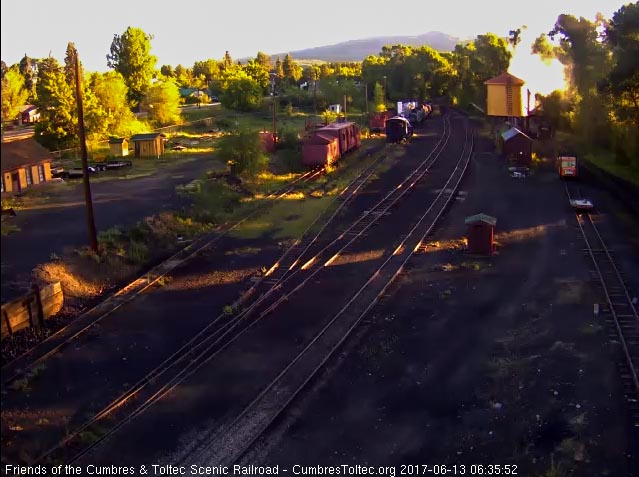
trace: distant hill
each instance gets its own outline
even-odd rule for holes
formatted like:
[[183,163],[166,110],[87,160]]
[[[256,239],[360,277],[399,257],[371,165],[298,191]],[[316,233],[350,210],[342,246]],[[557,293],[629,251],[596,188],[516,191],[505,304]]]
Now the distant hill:
[[[451,51],[461,40],[441,32],[433,32],[435,31],[416,36],[387,36],[348,41],[332,45],[304,49],[290,52],[295,60],[320,60],[329,62],[362,61],[367,55],[378,54],[383,46],[401,44],[413,46],[427,45],[436,50],[443,51]],[[286,53],[272,55],[273,58],[285,56]]]

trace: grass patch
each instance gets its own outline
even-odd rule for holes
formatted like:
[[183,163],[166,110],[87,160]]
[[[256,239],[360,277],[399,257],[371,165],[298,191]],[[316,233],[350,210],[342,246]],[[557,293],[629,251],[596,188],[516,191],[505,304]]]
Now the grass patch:
[[586,154],[584,159],[612,175],[628,181],[637,186],[639,186],[639,169],[626,165],[621,164],[617,162],[614,154],[607,151],[599,151],[594,153]]
[[1,235],[3,237],[7,236],[11,234],[16,233],[21,231],[20,227],[14,224],[12,224],[5,220],[2,220],[0,227]]

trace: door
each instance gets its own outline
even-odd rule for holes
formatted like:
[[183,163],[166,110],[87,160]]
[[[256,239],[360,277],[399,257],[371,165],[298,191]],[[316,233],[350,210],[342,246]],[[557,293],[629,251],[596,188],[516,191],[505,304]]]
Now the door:
[[15,192],[20,192],[21,188],[20,189],[19,173],[15,172],[11,174],[12,184],[12,191]]

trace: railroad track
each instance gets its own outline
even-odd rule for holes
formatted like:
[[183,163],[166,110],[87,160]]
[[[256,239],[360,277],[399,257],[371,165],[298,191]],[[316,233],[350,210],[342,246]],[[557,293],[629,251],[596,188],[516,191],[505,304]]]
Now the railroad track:
[[212,233],[201,238],[184,248],[162,263],[121,289],[116,293],[49,337],[35,348],[16,358],[2,367],[2,386],[6,387],[51,356],[61,351],[64,347],[97,324],[112,313],[148,289],[181,264],[209,248],[229,233],[263,210],[277,199],[284,197],[297,189],[301,184],[311,182],[319,177],[326,171],[322,168],[306,172],[280,189],[267,195],[264,205],[251,211],[238,221],[230,224],[225,224]]
[[[600,284],[606,303],[600,312],[615,331],[610,337],[613,343],[619,346],[622,357],[619,364],[626,399],[634,428],[639,432],[639,317],[636,304],[623,277],[622,273],[615,260],[613,251],[608,248],[590,212],[576,212],[578,228],[585,244],[584,252],[591,260],[593,265],[592,276]],[[574,185],[565,184],[565,190],[569,200],[582,198],[580,189]]]
[[[238,307],[252,295],[256,300],[234,316],[222,313],[178,350],[89,420],[70,433],[61,441],[41,455],[35,462],[58,460],[70,450],[73,456],[70,462],[74,462],[89,452],[176,387],[204,364],[212,359],[276,306],[271,307],[250,323],[247,318],[270,297],[301,270],[300,259],[320,243],[320,237],[325,233],[332,222],[376,171],[386,157],[382,156],[371,164],[339,193],[336,207],[328,206],[297,241],[287,250],[258,283],[254,284],[233,306]],[[406,194],[408,190],[423,178],[442,152],[450,137],[450,119],[446,116],[444,133],[433,150],[400,185],[384,196],[372,209],[387,210]],[[338,249],[343,251],[358,237],[363,235],[375,222],[366,214],[356,220],[334,240],[319,251],[324,252],[347,237],[346,244]],[[110,424],[109,430],[89,446],[79,450],[76,442],[81,435],[95,428],[103,429]],[[304,283],[322,269],[317,265]],[[117,414],[125,414],[120,420],[114,423],[107,422],[114,419]],[[348,231],[356,228],[359,232],[349,237]],[[292,293],[300,289],[302,285],[298,285]],[[319,223],[319,230],[315,231]]]
[[[175,376],[170,375],[184,370],[179,365],[193,359],[194,354],[202,349],[202,344],[219,334],[220,330],[216,327],[222,320],[230,318],[226,313],[222,313],[180,348],[126,391],[90,419],[66,435],[64,439],[38,457],[35,462],[45,461],[66,446],[75,447],[74,442],[82,433],[102,424],[116,413],[120,411],[162,377],[168,378],[168,385],[173,384]],[[324,209],[302,235],[304,239],[298,240],[288,249],[284,253],[268,272],[255,283],[233,304],[233,308],[239,307],[266,283],[269,287],[273,286],[273,279],[286,271],[297,262],[296,258],[306,251],[328,227],[337,216],[344,209],[376,172],[379,167],[387,158],[387,154],[382,154],[363,170],[345,187],[337,194],[336,199]],[[139,409],[135,416],[149,405],[170,390],[163,387],[159,392],[151,395],[143,409]],[[290,186],[283,193],[291,192]],[[134,416],[129,415],[126,422]],[[318,232],[311,232],[318,227]],[[122,421],[118,424],[126,423]]]
[[466,141],[455,168],[440,191],[412,228],[365,283],[290,362],[228,426],[199,438],[195,449],[182,459],[181,464],[205,462],[209,465],[229,465],[238,462],[278,417],[282,415],[298,395],[317,374],[347,339],[360,322],[386,292],[395,279],[401,274],[414,252],[420,248],[424,240],[431,234],[437,222],[454,197],[472,156],[474,137],[466,131]]

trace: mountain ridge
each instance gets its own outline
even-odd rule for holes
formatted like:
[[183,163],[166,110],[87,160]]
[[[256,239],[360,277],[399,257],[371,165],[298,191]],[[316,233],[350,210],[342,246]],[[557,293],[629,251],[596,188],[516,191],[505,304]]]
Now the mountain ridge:
[[379,54],[383,46],[402,44],[412,46],[428,46],[439,51],[451,51],[462,39],[437,31],[431,31],[420,35],[399,35],[372,37],[361,39],[349,40],[335,44],[290,51],[271,55],[273,61],[278,57],[283,58],[288,52],[296,60],[319,60],[331,62],[363,61],[367,55]]

